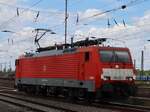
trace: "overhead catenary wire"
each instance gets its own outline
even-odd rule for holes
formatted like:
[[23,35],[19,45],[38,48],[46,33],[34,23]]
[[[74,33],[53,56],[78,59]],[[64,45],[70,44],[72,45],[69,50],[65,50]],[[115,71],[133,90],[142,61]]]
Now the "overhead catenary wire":
[[[124,23],[123,22],[123,26],[125,24],[127,26],[121,29],[119,30],[125,31],[129,31],[131,29],[136,29],[134,28],[141,29],[141,27],[144,27],[150,25],[150,23],[144,24],[133,24],[132,26],[128,26]],[[108,29],[106,34],[110,34],[110,35],[118,31],[118,30],[115,31],[111,29]],[[144,21],[149,20],[147,19],[141,19]],[[117,26],[120,27],[122,26]],[[133,27],[133,25],[134,25],[134,26]]]
[[[24,11],[30,11],[28,10],[37,12],[37,14],[35,18],[35,22],[36,22],[40,14],[40,12],[44,12],[44,11],[39,10],[41,11],[37,10],[31,9],[33,7],[38,4],[38,3],[42,1],[43,0],[39,0],[39,1],[32,5],[33,6],[29,8],[19,7],[20,6],[11,5],[6,3],[0,2],[0,5],[5,5],[11,7],[16,8],[17,14],[18,15],[11,18],[7,21],[4,22],[0,25],[2,25],[12,20],[16,17],[20,15],[20,13],[26,12]],[[52,26],[49,28],[57,28],[57,27],[62,25],[65,23],[63,22],[57,25]],[[23,11],[21,12],[20,11],[20,9],[23,9]],[[62,15],[62,12],[58,12],[61,13]],[[77,1],[80,2],[80,0]],[[47,13],[49,13],[48,10]],[[71,5],[73,5],[72,3]],[[75,3],[76,3],[76,2],[75,1]],[[69,5],[70,7],[70,4]],[[47,12],[45,12],[45,13],[46,13]]]
[[[82,21],[87,20],[91,18],[93,18],[93,16],[97,16],[102,15],[106,13],[108,13],[122,9],[133,6],[137,5],[144,2],[148,1],[150,0],[132,0],[132,1],[124,5],[119,6],[119,8],[115,8],[110,10],[107,10],[103,12],[98,13],[95,15],[90,16],[86,18],[82,18],[79,16],[77,17],[82,19],[78,19],[78,24],[73,25],[78,28],[74,28],[77,29],[79,29],[83,27],[85,27],[90,23],[96,21],[98,21],[98,18],[95,18],[91,20],[93,21],[88,21],[88,23],[81,24]],[[126,26],[126,24],[124,19],[123,18],[122,23],[124,26],[125,28]],[[107,21],[108,28],[110,26],[109,23],[111,23]],[[94,20],[95,19],[97,20]]]
[[34,13],[39,12],[51,14],[53,13],[54,14],[63,14],[63,12],[61,11],[52,11],[44,10],[40,10],[28,8],[23,7],[14,5],[11,5],[6,3],[0,2],[0,5],[2,5],[14,8],[15,9],[21,10],[25,10],[33,12],[36,12]]
[[129,7],[137,5],[147,1],[150,1],[148,0],[131,0],[131,2],[127,3],[128,8]]
[[[119,37],[124,37],[127,36],[128,38],[131,40],[131,39],[134,40],[135,39],[137,40],[138,39],[143,40],[140,38],[140,35],[142,35],[140,32],[134,32],[135,33],[125,34],[125,35],[119,35]],[[19,42],[20,43],[20,42],[24,42],[30,40],[32,37],[27,39],[24,39],[19,41],[17,41],[17,43]],[[126,40],[126,41],[128,40],[127,38],[126,39],[125,38],[124,39],[121,39],[119,38],[119,40],[125,41]],[[112,39],[115,39],[115,40],[118,39],[118,38],[112,38]],[[138,37],[135,38],[136,34]],[[129,37],[133,37],[133,38],[129,38]],[[143,32],[144,33],[144,31]],[[146,32],[146,31],[145,32]],[[148,33],[148,32],[147,32]],[[134,37],[133,37],[134,36]]]
[[[76,17],[76,24],[78,24],[80,20],[79,21],[80,17],[79,19],[79,14],[77,12]],[[59,24],[53,27],[55,27],[56,30],[56,27],[60,26],[65,22]],[[68,4],[69,6],[74,4],[73,2],[72,4]],[[78,1],[76,1],[78,2],[82,1],[80,0]],[[125,6],[122,6],[123,9]],[[54,28],[52,27],[54,26],[50,27],[50,28]],[[75,2],[75,3],[76,3],[76,2]]]
[[[122,29],[120,29],[124,31],[129,31],[130,29],[135,29],[135,27],[138,29],[140,29],[141,27],[144,27],[150,25],[148,22],[147,24],[143,24],[142,26],[141,24],[138,25],[138,24],[137,25],[135,24],[133,27],[131,26],[131,27],[126,26],[125,28]],[[106,36],[106,35],[111,35],[114,34],[115,32],[118,32],[118,30],[115,31],[107,31],[107,33],[103,33],[103,34],[101,34],[100,36]],[[64,22],[61,23],[57,25],[52,26],[46,29],[52,29],[53,30],[60,28],[59,26],[64,24]],[[147,20],[147,19],[144,19],[144,20]],[[137,30],[135,34],[137,33]],[[134,27],[134,26],[136,26]],[[110,30],[111,30],[111,29]],[[140,32],[139,33],[140,33]],[[133,33],[134,34],[134,33]],[[126,35],[127,36],[127,35]]]
[[[131,6],[131,5],[135,5],[135,3],[138,4],[144,2],[144,1],[148,1],[148,0],[134,0],[128,3],[127,5]],[[126,8],[126,5],[123,5],[120,7],[122,9]],[[25,8],[25,10],[32,10],[31,8]],[[109,12],[109,10],[104,12]],[[33,10],[33,11],[37,11],[37,10]],[[19,13],[16,14],[19,15]],[[96,16],[96,15],[93,15],[93,16]],[[118,8],[116,8],[117,10]],[[111,9],[114,10],[114,9]],[[97,14],[97,15],[99,15]],[[35,20],[37,20],[35,19]],[[79,22],[79,20],[78,21]],[[41,0],[40,0],[41,1]],[[1,3],[1,2],[0,2]],[[6,5],[6,4],[5,4]],[[10,6],[10,5],[9,5]],[[16,6],[17,7],[17,6]],[[39,12],[38,12],[39,13]],[[39,15],[38,15],[39,16]],[[78,17],[79,18],[79,17]],[[0,25],[1,26],[1,25]],[[57,25],[56,25],[57,26]],[[59,26],[59,25],[58,26]],[[54,26],[55,27],[55,26]]]
[[[37,22],[38,19],[42,12],[43,13],[48,13],[49,14],[54,13],[55,15],[60,14],[64,14],[64,12],[60,11],[49,11],[45,12],[47,11],[37,10],[32,9],[30,8],[35,7],[33,6],[29,8],[25,8],[13,5],[12,5],[5,3],[0,2],[0,5],[5,5],[11,7],[16,8],[16,15],[9,19],[0,24],[0,27],[6,24],[11,21],[13,22],[13,20],[17,17],[18,17],[23,13],[27,11],[33,11],[36,13],[35,18],[33,18],[35,23],[36,22]],[[57,25],[51,26],[55,28],[60,26],[65,22],[63,22]],[[74,3],[70,4],[73,5],[73,4]],[[80,0],[77,1],[79,2]],[[43,0],[39,0],[41,1]]]
[[135,0],[133,1],[132,1],[126,4],[124,4],[116,8],[111,9],[101,12],[97,13],[87,17],[80,19],[80,21],[82,21],[92,18],[102,15],[107,13],[114,12],[120,10],[126,9],[127,7],[131,7],[142,3],[150,0]]
[[92,18],[102,15],[106,13],[113,12],[111,11],[116,11],[121,9],[125,9],[126,7],[126,5],[122,5],[121,7],[116,8],[104,11],[105,12],[101,12],[88,17],[80,19],[80,21],[82,21]]
[[[138,35],[138,34],[141,34],[141,31],[138,32],[138,30],[135,30],[135,27],[136,29],[141,29],[141,27],[146,27],[146,26],[150,25],[150,23],[147,23],[147,24],[135,24],[134,26],[129,27],[127,26],[121,29],[120,29],[120,32],[122,30],[124,33],[125,31],[129,31],[129,30],[134,29],[135,31],[134,31],[134,33],[130,33],[131,37],[132,35]],[[100,34],[100,37],[105,37],[110,35],[115,35],[115,34],[120,37],[121,37],[121,35],[116,34],[118,32],[118,30],[115,31],[113,30],[113,31],[110,31],[111,29],[109,29],[109,31],[107,30],[107,31],[105,31],[105,33],[102,34]],[[125,36],[129,36],[129,33],[125,35],[124,35],[124,38]],[[130,38],[127,38],[127,40],[130,39]],[[147,19],[144,19],[144,20],[147,20]],[[131,38],[134,39],[134,38]],[[147,32],[148,33],[148,31]],[[122,34],[122,33],[121,33]],[[123,36],[122,36],[123,37]]]
[[50,27],[51,28],[55,27],[56,29],[59,25],[63,25],[64,22],[61,23],[61,24]]
[[[44,0],[40,0],[38,1],[32,5],[31,4],[30,8],[28,8],[24,9],[21,13],[23,13],[27,11],[27,10],[31,10],[29,9],[34,7],[43,1]],[[0,27],[4,25],[5,24],[6,24],[10,21],[19,16],[16,15],[14,16],[0,24]]]
[[[36,22],[39,16],[39,14],[41,11],[34,10],[30,8],[22,8],[23,9],[25,10],[23,11],[22,12],[30,10],[32,11],[36,11],[37,13],[35,20],[35,22]],[[19,8],[21,8],[21,7],[18,8],[18,6],[13,6],[5,3],[1,3],[0,1],[0,4],[11,6],[17,8],[17,16],[19,16],[21,12],[19,12]],[[12,20],[14,20],[12,19],[16,17],[16,16],[12,18],[7,21],[6,21],[0,25],[1,26],[6,23]],[[41,1],[42,0],[40,0],[40,1]],[[38,3],[38,2],[37,1],[37,3]],[[79,20],[78,19],[78,21],[79,21]]]
[[[55,14],[55,15],[60,14],[64,14],[64,12],[62,11],[56,10],[58,11],[54,10],[50,10],[52,11],[46,10],[40,10],[28,8],[14,5],[9,4],[1,2],[0,1],[0,5],[2,5],[14,8],[17,10],[17,15],[19,15],[19,10],[29,11],[37,13],[40,13],[38,12],[42,13]],[[68,6],[71,6],[75,4],[76,3],[78,3],[82,1],[83,0],[79,0],[71,4],[68,4]]]

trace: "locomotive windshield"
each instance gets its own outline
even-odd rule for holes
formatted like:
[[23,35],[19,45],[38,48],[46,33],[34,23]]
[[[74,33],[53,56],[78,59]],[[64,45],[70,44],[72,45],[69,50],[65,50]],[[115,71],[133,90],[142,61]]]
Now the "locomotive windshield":
[[107,50],[101,50],[100,53],[101,61],[104,62],[117,62],[115,63],[120,62],[126,63],[130,62],[130,57],[128,52],[126,51],[121,51]]

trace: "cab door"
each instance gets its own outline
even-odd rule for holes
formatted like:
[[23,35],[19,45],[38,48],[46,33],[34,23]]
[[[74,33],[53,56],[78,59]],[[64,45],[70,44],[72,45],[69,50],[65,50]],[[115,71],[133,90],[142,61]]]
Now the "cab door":
[[21,61],[18,59],[16,59],[15,64],[16,68],[15,69],[15,85],[18,85],[16,84],[21,83]]

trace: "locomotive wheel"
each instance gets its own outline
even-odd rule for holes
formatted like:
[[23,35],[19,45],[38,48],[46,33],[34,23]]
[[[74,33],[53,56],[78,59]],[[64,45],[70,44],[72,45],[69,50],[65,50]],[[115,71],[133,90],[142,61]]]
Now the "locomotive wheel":
[[47,88],[42,86],[41,85],[40,90],[41,95],[46,96],[47,94]]
[[59,95],[58,89],[55,87],[47,87],[47,88],[46,92],[48,96],[51,96],[52,95],[56,97]]
[[35,95],[39,95],[40,93],[40,87],[39,86],[35,86]]
[[78,100],[81,100],[85,99],[86,93],[87,92],[83,89],[78,89],[77,92],[77,96]]
[[95,99],[94,95],[95,97],[95,94],[91,92],[87,92],[86,95],[86,99],[85,100],[89,103],[93,102]]
[[22,85],[20,84],[17,85],[17,90],[19,91],[23,91]]
[[31,91],[31,87],[26,86],[25,88],[25,92],[28,94],[29,94],[33,93]]
[[98,89],[95,95],[95,100],[98,102],[102,99],[103,95],[102,96],[102,92],[99,88],[99,91]]
[[49,96],[54,95],[54,88],[52,87],[47,87],[47,95]]
[[63,90],[62,95],[67,99],[68,99],[69,93],[69,89],[67,88],[63,88]]
[[68,100],[72,102],[74,102],[75,101],[77,97],[76,92],[77,94],[77,90],[75,89],[69,89],[68,94]]
[[35,86],[32,86],[31,89],[31,93],[32,95],[36,93],[36,89]]

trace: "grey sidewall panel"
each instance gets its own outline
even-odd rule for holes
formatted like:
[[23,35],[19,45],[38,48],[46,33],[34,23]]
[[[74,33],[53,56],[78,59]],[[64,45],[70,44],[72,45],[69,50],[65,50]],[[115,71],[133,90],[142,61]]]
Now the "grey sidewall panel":
[[38,85],[45,86],[43,85],[50,86],[62,87],[66,87],[81,88],[85,88],[90,92],[94,92],[95,90],[95,81],[93,80],[79,81],[81,80],[69,80],[71,79],[66,80],[59,78],[61,79],[55,78],[23,78],[19,79],[16,79],[16,85],[18,84],[33,85]]

